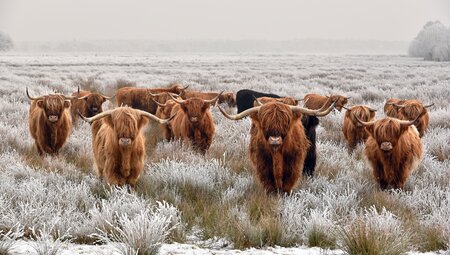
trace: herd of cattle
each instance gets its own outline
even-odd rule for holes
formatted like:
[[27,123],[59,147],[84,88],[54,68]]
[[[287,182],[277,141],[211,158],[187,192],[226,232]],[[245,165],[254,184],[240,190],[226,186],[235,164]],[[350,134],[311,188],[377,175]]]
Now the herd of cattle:
[[[134,186],[144,167],[145,149],[145,140],[141,130],[150,120],[158,122],[166,140],[180,139],[189,143],[198,153],[205,153],[211,145],[215,131],[214,123],[209,107],[224,103],[232,107],[237,106],[237,114],[231,115],[218,106],[222,114],[228,119],[237,120],[249,116],[252,121],[250,132],[249,156],[258,178],[268,192],[289,192],[297,185],[302,174],[312,176],[316,165],[316,128],[319,123],[318,117],[326,116],[334,109],[339,111],[346,109],[342,132],[351,150],[359,143],[365,143],[365,153],[372,168],[374,177],[382,189],[391,188],[402,188],[411,171],[418,165],[422,156],[422,147],[421,138],[427,130],[429,117],[426,109],[432,105],[425,105],[418,100],[387,99],[384,109],[387,117],[374,121],[376,110],[364,105],[357,105],[347,108],[348,97],[338,95],[324,96],[316,94],[307,94],[301,100],[244,89],[234,93],[203,92],[191,90],[178,84],[172,84],[164,88],[146,88],[126,87],[118,89],[114,96],[109,97],[98,93],[78,90],[70,96],[59,94],[51,94],[32,98],[26,88],[27,97],[32,100],[29,115],[29,128],[39,154],[56,154],[65,143],[71,131],[72,124],[77,125],[79,117],[91,124],[93,151],[99,177],[112,185],[129,185]],[[115,97],[117,108],[102,112],[102,103]],[[303,101],[303,106],[299,106],[299,101]]]

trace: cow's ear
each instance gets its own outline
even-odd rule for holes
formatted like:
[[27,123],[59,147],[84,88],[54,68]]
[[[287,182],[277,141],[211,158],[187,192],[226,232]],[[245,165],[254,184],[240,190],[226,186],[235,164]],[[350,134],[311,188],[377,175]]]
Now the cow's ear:
[[111,115],[108,115],[102,119],[104,123],[108,125],[112,128],[114,128],[114,123],[113,123]]
[[211,104],[209,103],[204,103],[202,107],[202,112],[205,112],[208,108],[209,110],[209,108]]
[[43,108],[44,106],[44,101],[42,100],[38,100],[37,103],[36,103],[39,108]]
[[301,119],[303,115],[301,112],[293,112],[293,118],[294,120]]
[[138,121],[138,128],[139,130],[146,125],[149,121],[150,120],[146,117],[142,116],[140,116],[140,119]]
[[69,108],[71,105],[71,104],[70,100],[64,100],[64,106],[65,108]]
[[189,111],[188,110],[185,104],[183,103],[180,104],[181,109],[185,112]]

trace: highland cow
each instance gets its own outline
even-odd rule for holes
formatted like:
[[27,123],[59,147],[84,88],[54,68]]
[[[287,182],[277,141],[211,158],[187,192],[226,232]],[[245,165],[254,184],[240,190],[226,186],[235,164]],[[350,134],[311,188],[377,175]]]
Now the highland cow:
[[[171,112],[173,108],[177,103],[171,99],[166,101],[163,105],[157,101],[153,99],[158,106],[157,110],[155,115],[159,118],[164,119],[168,118],[171,116]],[[160,124],[160,127],[163,133],[164,138],[168,141],[172,140],[173,138],[173,134],[172,130],[171,125],[164,124]]]
[[386,116],[394,118],[398,118],[398,107],[394,106],[397,105],[399,105],[404,103],[405,100],[400,99],[396,98],[389,98],[391,99],[387,99],[385,104],[384,107],[384,111]]
[[114,96],[110,97],[103,95],[99,93],[87,91],[80,91],[72,93],[72,96],[79,96],[71,100],[71,115],[73,124],[75,127],[78,123],[78,112],[80,112],[83,116],[87,117],[91,117],[100,113],[103,112],[102,105],[105,101],[113,98]]
[[238,120],[247,116],[251,117],[254,127],[251,133],[251,139],[249,147],[249,155],[259,181],[260,181],[267,192],[273,192],[277,191],[290,192],[294,189],[302,175],[303,166],[310,144],[305,134],[301,120],[302,114],[317,116],[323,116],[329,113],[335,105],[333,103],[326,111],[318,110],[312,110],[296,106],[289,105],[279,102],[268,102],[260,106],[254,107],[236,115],[229,115],[219,107],[220,110],[224,116],[232,120]]
[[138,109],[146,111],[152,114],[155,114],[157,109],[157,104],[151,99],[154,98],[159,102],[163,103],[166,101],[161,98],[157,98],[162,92],[164,99],[169,99],[167,92],[179,95],[189,86],[183,87],[179,84],[173,84],[166,88],[146,88],[124,87],[119,89],[116,93],[117,106],[123,106],[127,105],[135,109]]
[[143,171],[145,154],[145,139],[141,129],[148,123],[148,119],[154,120],[162,124],[167,124],[171,119],[163,120],[147,112],[129,107],[125,106],[106,111],[89,118],[79,115],[82,119],[92,124],[92,130],[93,140],[92,138],[94,156],[97,168],[97,173],[100,179],[105,180],[108,184],[121,186],[127,184],[133,187],[136,183],[138,178]]
[[59,150],[66,142],[71,130],[71,119],[69,109],[71,105],[70,101],[74,97],[69,97],[59,94],[53,94],[37,97],[32,97],[29,95],[28,88],[26,88],[26,93],[29,99],[32,100],[29,112],[29,127],[32,138],[35,140],[35,145],[40,156],[45,152],[49,154],[58,154]]
[[[419,137],[423,137],[428,128],[429,124],[429,115],[427,109],[435,104],[424,105],[420,100],[410,99],[412,100],[406,100],[400,105],[395,103],[394,105],[397,109],[398,113],[397,114],[397,118],[403,120],[415,120],[414,124],[419,132]],[[417,118],[421,113],[422,113],[421,117]]]
[[173,101],[178,104],[172,107],[171,115],[176,115],[170,125],[174,138],[186,140],[190,141],[194,149],[202,153],[206,153],[210,146],[215,132],[214,123],[211,114],[209,110],[211,105],[216,103],[220,95],[219,93],[214,99],[206,100],[199,98],[190,98],[185,100],[181,99],[177,99],[171,95]]
[[395,118],[387,117],[379,120],[368,122],[361,121],[355,115],[354,118],[364,126],[369,135],[366,143],[365,154],[373,170],[374,177],[381,189],[393,188],[398,189],[403,187],[409,175],[418,165],[422,157],[422,144],[417,130],[413,123],[425,113],[425,111],[418,115],[416,119],[410,121],[400,120]]
[[358,143],[367,141],[368,136],[362,124],[357,121],[354,116],[358,117],[361,121],[362,120],[366,122],[372,121],[375,117],[376,110],[369,107],[361,105],[356,105],[358,106],[353,106],[349,108],[343,107],[347,110],[345,114],[344,119],[342,130],[344,137],[347,142],[350,149],[354,149]]
[[348,99],[352,98],[351,97],[347,97],[340,95],[323,96],[318,94],[306,94],[304,97],[305,107],[311,109],[319,109],[323,107],[324,107],[328,108],[332,103],[333,102],[337,101],[335,108],[339,111],[341,111],[344,106],[348,103]]

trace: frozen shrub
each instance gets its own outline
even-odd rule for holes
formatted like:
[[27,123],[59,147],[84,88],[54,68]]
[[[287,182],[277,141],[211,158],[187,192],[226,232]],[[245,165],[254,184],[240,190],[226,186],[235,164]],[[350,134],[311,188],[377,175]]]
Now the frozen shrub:
[[[60,252],[63,245],[66,241],[63,240],[68,236],[59,234],[57,229],[53,227],[48,227],[44,225],[40,230],[35,230],[37,229],[32,228],[32,233],[34,237],[33,240],[35,241],[30,243],[31,248],[39,255],[56,255]],[[54,237],[56,231],[58,237]]]
[[23,228],[16,226],[7,231],[3,230],[0,230],[0,255],[6,255],[11,254],[11,250],[13,249],[15,240],[22,237],[24,233],[23,232]]
[[170,215],[165,215],[164,213],[167,209],[165,204],[159,204],[160,208],[153,211],[148,209],[145,209],[136,214],[132,217],[126,214],[118,214],[118,226],[111,226],[114,230],[112,234],[102,233],[102,239],[108,242],[111,242],[121,254],[128,255],[146,255],[157,254],[160,247],[170,233],[176,226],[178,222],[174,224]]
[[450,29],[444,26],[441,22],[438,21],[432,22],[431,21],[425,24],[425,25],[416,37],[411,43],[408,51],[410,56],[417,57],[422,57],[427,60],[442,61],[450,61]]

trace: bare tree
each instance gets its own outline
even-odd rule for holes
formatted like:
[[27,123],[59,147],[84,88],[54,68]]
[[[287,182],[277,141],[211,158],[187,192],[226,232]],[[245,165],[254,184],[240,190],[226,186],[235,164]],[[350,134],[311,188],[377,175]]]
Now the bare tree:
[[8,51],[12,49],[14,45],[13,44],[12,40],[10,36],[4,33],[0,32],[0,51]]

